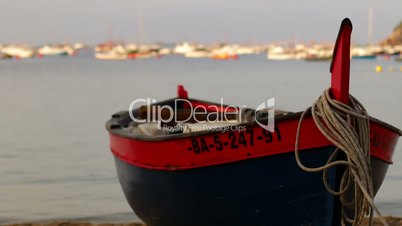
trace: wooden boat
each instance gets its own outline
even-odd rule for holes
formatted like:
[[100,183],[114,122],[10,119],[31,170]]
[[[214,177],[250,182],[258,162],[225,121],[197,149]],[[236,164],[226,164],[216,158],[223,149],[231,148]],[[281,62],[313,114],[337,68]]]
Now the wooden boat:
[[[301,112],[296,113],[276,111],[274,131],[268,131],[260,125],[269,125],[270,112],[255,112],[251,109],[245,109],[255,115],[255,120],[237,122],[218,127],[221,130],[206,130],[185,132],[188,128],[171,131],[167,133],[155,130],[155,124],[143,123],[134,123],[132,117],[144,119],[158,107],[169,108],[178,105],[174,114],[180,119],[187,116],[190,106],[201,106],[211,110],[187,119],[191,122],[204,119],[214,113],[216,118],[223,117],[222,112],[236,112],[236,107],[189,98],[183,87],[179,87],[178,97],[138,108],[130,112],[126,111],[116,113],[105,125],[110,134],[110,147],[114,156],[118,177],[128,202],[134,211],[148,226],[199,226],[290,225],[306,225],[335,226],[340,225],[341,205],[338,197],[330,194],[324,186],[321,173],[309,173],[301,170],[295,162],[295,139]],[[401,131],[375,118],[370,118],[370,149],[373,185],[375,194],[380,187],[391,163],[394,150]],[[306,165],[315,166],[325,164],[336,147],[319,131],[311,116],[304,119],[299,145],[300,155]],[[350,56],[349,51],[352,26],[349,20],[345,19],[342,24],[334,51],[333,63],[331,70],[333,74],[331,90],[334,98],[341,99],[344,94],[345,74],[349,69]],[[335,188],[339,186],[340,174],[345,168],[337,166],[330,169],[327,176],[329,184]],[[226,126],[243,128],[243,130],[225,130]],[[161,111],[160,120],[167,115]],[[151,114],[151,119],[158,119],[157,115]]]

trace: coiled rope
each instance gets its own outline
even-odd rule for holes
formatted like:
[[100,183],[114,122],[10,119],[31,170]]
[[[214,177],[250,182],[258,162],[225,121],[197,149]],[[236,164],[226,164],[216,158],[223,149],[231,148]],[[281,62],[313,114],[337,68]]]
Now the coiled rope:
[[[341,225],[347,225],[352,224],[353,226],[360,225],[366,213],[370,215],[369,225],[372,225],[373,209],[380,218],[381,222],[387,226],[389,226],[376,207],[373,200],[374,196],[370,159],[370,140],[369,117],[363,105],[356,99],[350,95],[349,100],[350,104],[346,105],[330,97],[330,89],[327,89],[312,105],[304,111],[300,118],[297,130],[295,145],[295,158],[298,165],[301,169],[307,172],[323,172],[323,181],[324,185],[330,194],[339,196],[342,205],[341,220]],[[305,116],[311,113],[316,125],[323,135],[337,147],[330,157],[325,165],[314,168],[307,167],[301,162],[298,149],[299,145],[301,127]],[[327,178],[329,168],[342,164],[345,168],[340,183],[339,191],[335,191],[328,183]],[[337,160],[336,158],[340,153],[344,153],[346,159]],[[349,212],[353,209],[354,213]]]

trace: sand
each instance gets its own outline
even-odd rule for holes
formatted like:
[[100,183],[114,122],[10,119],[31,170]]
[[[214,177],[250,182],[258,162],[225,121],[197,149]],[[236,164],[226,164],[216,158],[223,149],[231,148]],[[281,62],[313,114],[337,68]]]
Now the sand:
[[80,222],[60,221],[54,221],[56,222],[47,223],[41,224],[43,223],[20,223],[4,225],[5,226],[146,226],[146,225],[139,223],[126,223],[122,224],[108,223],[98,223]]
[[[6,226],[146,226],[146,225],[138,223],[131,223],[119,224],[103,223],[95,224],[87,222],[77,222],[61,221],[57,221],[55,222],[43,224],[35,223],[27,223],[11,224]],[[394,217],[389,216],[385,217],[387,221],[390,226],[402,226],[402,218],[400,217]],[[378,219],[375,219],[375,221],[374,226],[380,226],[382,225]],[[364,226],[368,225],[367,220],[361,225]]]
[[[397,217],[387,216],[385,218],[387,222],[389,225],[390,226],[402,226],[402,219],[401,217]],[[377,226],[381,226],[384,224],[381,224],[380,220],[377,218],[374,219],[374,224],[372,225]],[[366,221],[362,224],[365,225],[363,226],[368,225],[368,223],[367,218]]]

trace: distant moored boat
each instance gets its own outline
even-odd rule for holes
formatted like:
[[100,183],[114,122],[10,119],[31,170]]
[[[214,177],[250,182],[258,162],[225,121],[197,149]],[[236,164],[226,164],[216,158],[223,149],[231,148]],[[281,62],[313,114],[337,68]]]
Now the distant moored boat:
[[29,58],[33,57],[34,53],[34,51],[30,48],[26,46],[22,46],[10,45],[11,46],[6,46],[1,49],[2,53],[8,56],[16,58]]

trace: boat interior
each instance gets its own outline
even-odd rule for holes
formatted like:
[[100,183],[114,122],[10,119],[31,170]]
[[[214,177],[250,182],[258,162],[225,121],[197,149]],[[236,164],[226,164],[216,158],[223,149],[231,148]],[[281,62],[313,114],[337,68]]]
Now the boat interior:
[[193,133],[195,132],[220,130],[224,127],[240,125],[253,124],[256,120],[263,121],[267,121],[268,117],[283,115],[287,115],[291,112],[269,108],[264,108],[257,111],[253,109],[215,103],[193,99],[186,99],[184,102],[182,99],[175,98],[156,103],[149,105],[145,105],[133,110],[128,120],[125,123],[119,122],[123,129],[137,135],[147,136],[180,134]]

